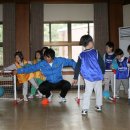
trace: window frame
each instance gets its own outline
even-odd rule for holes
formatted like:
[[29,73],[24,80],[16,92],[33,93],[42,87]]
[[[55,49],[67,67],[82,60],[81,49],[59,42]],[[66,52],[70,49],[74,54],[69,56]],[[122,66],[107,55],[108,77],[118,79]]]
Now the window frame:
[[[72,58],[72,46],[79,46],[79,41],[72,41],[72,34],[71,33],[72,29],[71,31],[72,25],[73,24],[82,24],[82,23],[86,24],[84,23],[88,24],[88,35],[90,32],[90,27],[89,26],[92,22],[94,25],[94,21],[46,21],[44,22],[43,23],[43,27],[45,23],[46,24],[49,24],[49,42],[47,42],[43,40],[43,45],[46,46],[50,46],[48,47],[55,46],[68,46],[68,58]],[[68,30],[68,41],[58,41],[52,42],[51,37],[51,24],[65,24],[63,23],[67,24]],[[44,34],[43,32],[43,36],[44,38]]]

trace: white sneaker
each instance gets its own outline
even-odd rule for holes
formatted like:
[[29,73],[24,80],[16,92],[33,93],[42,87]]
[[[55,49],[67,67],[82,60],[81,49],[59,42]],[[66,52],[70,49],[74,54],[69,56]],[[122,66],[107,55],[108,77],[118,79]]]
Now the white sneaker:
[[52,92],[51,94],[48,98],[48,101],[51,102],[52,100],[52,95],[53,97]]
[[24,96],[24,101],[27,102],[28,102],[28,100],[27,96]]
[[88,114],[87,110],[82,110],[81,114],[83,115],[81,116],[88,116]]
[[61,97],[60,95],[60,99],[59,102],[61,103],[65,103],[66,101],[66,99]]
[[28,96],[29,99],[33,99],[34,97],[32,94]]
[[95,106],[95,110],[98,112],[102,112],[102,107],[99,107]]
[[39,94],[38,94],[37,98],[39,98],[39,99],[43,97],[43,95]]

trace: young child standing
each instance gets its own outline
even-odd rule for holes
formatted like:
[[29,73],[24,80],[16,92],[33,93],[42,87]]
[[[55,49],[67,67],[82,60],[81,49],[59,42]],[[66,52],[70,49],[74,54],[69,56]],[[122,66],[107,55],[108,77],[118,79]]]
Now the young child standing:
[[127,49],[127,50],[129,54],[128,62],[129,74],[129,84],[128,95],[129,93],[128,98],[128,102],[130,106],[130,44]]
[[79,58],[75,68],[74,77],[73,85],[74,84],[78,83],[77,82],[78,77],[79,73],[80,72],[84,79],[85,83],[85,93],[83,95],[82,113],[82,115],[87,115],[87,113],[89,109],[90,103],[90,99],[93,89],[94,89],[96,96],[96,111],[102,112],[102,85],[103,75],[105,71],[104,61],[103,60],[100,55],[98,51],[94,49],[94,45],[92,37],[89,35],[85,35],[81,37],[80,41],[80,45],[84,46],[85,48],[85,49],[79,56]]
[[[23,85],[23,93],[24,101],[28,101],[27,95],[28,93],[28,81],[34,86],[35,86],[36,89],[38,89],[38,87],[38,86],[33,77],[34,77],[34,74],[32,73],[28,74],[17,74],[17,78],[20,84],[21,82]],[[23,68],[30,65],[31,63],[32,62],[28,61],[25,60],[21,51],[17,51],[19,52],[16,52],[14,56],[15,58],[15,63],[11,65],[8,67],[4,68],[4,70],[8,70],[11,71],[16,70],[20,68]],[[43,96],[42,95],[39,91],[39,89],[38,91],[39,95]]]
[[[116,49],[115,51],[116,61],[118,65],[118,68],[116,70],[116,97],[119,97],[119,93],[121,82],[123,84],[125,91],[126,95],[128,93],[129,96],[128,89],[129,87],[128,88],[129,84],[129,79],[128,81],[129,75],[129,70],[127,64],[128,66],[128,58],[123,56],[125,55],[124,54],[122,50],[120,49]],[[130,98],[130,97],[127,97],[129,98]]]
[[[38,86],[44,81],[45,81],[46,78],[45,77],[40,71],[36,71],[38,72],[34,72],[34,78],[36,82],[38,85]],[[35,59],[33,60],[33,64],[35,64],[41,61],[42,59],[41,51],[39,50],[35,52]],[[31,88],[31,93],[29,97],[28,98],[32,99],[34,96],[35,94],[38,98],[42,98],[41,94],[39,95],[40,94],[36,94],[36,90],[35,86],[32,85]]]
[[[111,70],[112,68],[111,69],[112,65],[111,67],[112,63],[112,62],[115,57],[114,50],[114,46],[113,42],[107,42],[106,45],[106,53],[104,55],[105,69],[105,70]],[[104,91],[109,91],[109,85],[111,81],[111,87],[113,92],[113,89],[114,79],[113,72],[107,71],[106,71],[104,77],[104,85],[105,83]]]

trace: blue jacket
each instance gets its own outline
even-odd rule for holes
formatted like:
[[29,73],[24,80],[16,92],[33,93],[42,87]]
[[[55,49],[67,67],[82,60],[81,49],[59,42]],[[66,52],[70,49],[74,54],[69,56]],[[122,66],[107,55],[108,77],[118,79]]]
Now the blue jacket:
[[116,78],[119,79],[127,79],[129,76],[129,70],[127,66],[128,60],[129,59],[125,57],[123,61],[121,62],[117,60],[118,68],[116,71]]
[[74,60],[70,59],[63,58],[59,57],[55,57],[52,64],[52,68],[50,65],[50,64],[45,61],[38,62],[37,64],[32,65],[28,67],[17,69],[17,72],[18,74],[27,73],[35,72],[39,70],[45,75],[47,81],[51,82],[52,83],[57,83],[61,81],[62,79],[63,81],[62,73],[62,69],[63,67],[67,67],[70,66],[74,68],[72,69],[75,69],[76,63]]
[[81,53],[80,56],[82,64],[81,65],[81,73],[84,79],[91,81],[91,82],[96,81],[103,80],[103,76],[100,66],[98,62],[98,54],[97,50],[93,49],[89,49],[91,50],[86,50]]

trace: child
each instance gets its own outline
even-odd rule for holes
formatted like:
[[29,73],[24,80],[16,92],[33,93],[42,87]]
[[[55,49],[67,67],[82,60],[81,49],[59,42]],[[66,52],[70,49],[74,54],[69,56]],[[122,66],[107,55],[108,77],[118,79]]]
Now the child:
[[[105,70],[111,70],[112,68],[111,69],[112,62],[115,57],[114,50],[114,44],[111,42],[107,42],[106,45],[106,53],[104,55],[105,69]],[[105,83],[104,91],[109,91],[109,84],[111,81],[111,88],[113,89],[114,80],[112,79],[114,79],[113,72],[108,72],[106,71],[104,77],[104,85]]]
[[128,95],[129,93],[128,98],[128,102],[130,106],[130,44],[127,49],[127,50],[129,54],[128,62],[129,74],[129,84]]
[[79,56],[79,58],[75,68],[74,79],[73,84],[76,84],[78,79],[79,71],[80,71],[82,76],[83,76],[85,83],[85,92],[83,96],[82,113],[82,115],[87,115],[88,109],[89,111],[90,102],[90,98],[93,91],[93,89],[94,89],[96,96],[96,111],[102,112],[102,85],[103,75],[105,71],[104,61],[103,60],[100,55],[98,51],[94,49],[94,45],[92,37],[89,35],[85,35],[81,37],[80,41],[80,45],[84,46],[86,50],[83,51]]
[[[129,83],[128,79],[129,75],[129,70],[127,65],[128,63],[128,58],[124,57],[124,54],[122,50],[120,49],[116,49],[115,52],[116,59],[118,66],[118,68],[116,70],[116,97],[120,98],[119,97],[119,93],[121,82],[123,84],[125,91],[126,94],[127,92],[129,96],[128,89]],[[112,66],[114,66],[113,63]]]
[[[19,83],[22,83],[23,85],[23,93],[24,101],[28,101],[27,97],[28,91],[28,80],[34,87],[35,85],[36,90],[38,87],[38,86],[33,78],[34,76],[34,74],[32,73],[28,74],[17,74],[17,76]],[[22,52],[18,51],[19,52],[16,52],[14,56],[15,58],[15,63],[11,65],[8,67],[4,68],[4,70],[12,70],[10,71],[15,70],[16,70],[20,68],[23,68],[28,66],[30,66],[28,65],[32,63],[29,61],[24,60],[24,58]],[[42,97],[42,95],[38,90],[38,92]]]
[[[45,76],[39,71],[38,71],[34,73],[34,77],[36,82],[37,82],[38,86],[44,81],[45,81]],[[33,60],[33,64],[35,64],[41,61],[42,58],[41,51],[39,50],[35,52],[35,59]],[[33,86],[31,86],[31,93],[29,97],[28,98],[32,99],[36,93],[36,88]],[[35,95],[40,98],[42,98],[41,94],[39,95],[40,94]]]
[[60,89],[61,91],[60,96],[59,94],[60,100],[59,102],[66,102],[66,98],[67,93],[71,87],[71,84],[67,81],[63,79],[62,75],[62,71],[63,67],[69,66],[75,68],[76,63],[75,62],[74,60],[70,59],[68,59],[60,57],[55,57],[55,51],[52,49],[47,49],[44,53],[44,60],[41,61],[36,64],[29,66],[25,68],[16,69],[18,70],[13,72],[16,74],[17,72],[18,74],[27,73],[35,72],[39,70],[45,75],[46,79],[47,80],[41,83],[39,87],[39,91],[44,95],[46,95],[46,99],[47,97],[50,103],[51,99],[52,96],[51,93],[51,90],[56,89]]

